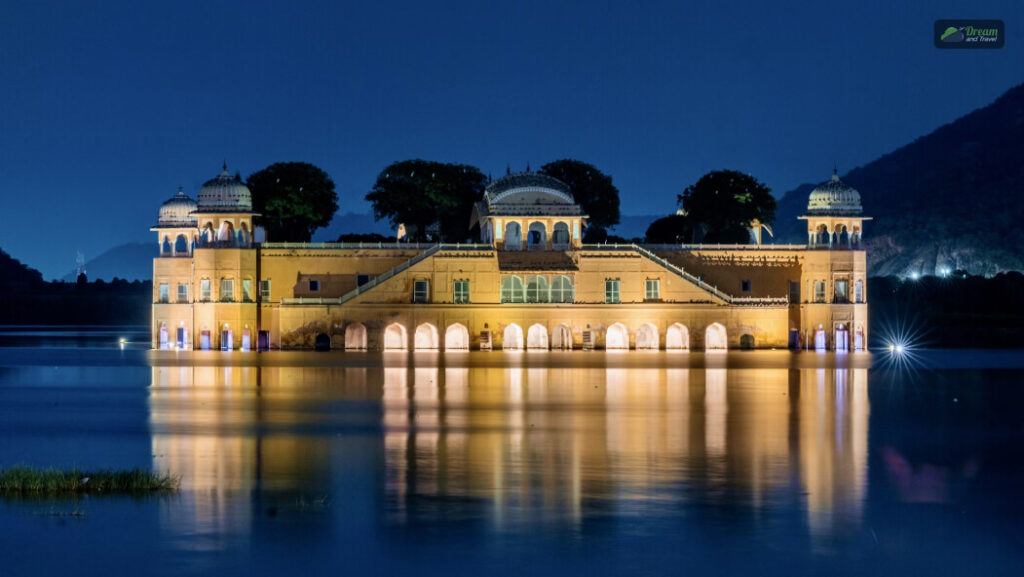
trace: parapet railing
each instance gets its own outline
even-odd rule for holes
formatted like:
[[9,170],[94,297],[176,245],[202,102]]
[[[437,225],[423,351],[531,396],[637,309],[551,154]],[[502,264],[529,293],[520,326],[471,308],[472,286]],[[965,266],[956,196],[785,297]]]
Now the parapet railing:
[[644,244],[643,247],[649,250],[746,250],[750,251],[765,250],[804,250],[809,247],[804,244]]
[[392,249],[401,249],[424,250],[436,245],[433,243],[366,242],[265,242],[260,244],[260,248],[271,249]]
[[[649,246],[663,246],[661,245],[651,245],[641,246],[633,244],[586,244],[582,246],[583,250],[631,250],[675,273],[679,276],[700,287],[728,303],[738,305],[783,305],[789,302],[787,297],[735,297],[720,290],[680,267],[655,254],[648,249]],[[664,245],[676,247],[680,245]]]

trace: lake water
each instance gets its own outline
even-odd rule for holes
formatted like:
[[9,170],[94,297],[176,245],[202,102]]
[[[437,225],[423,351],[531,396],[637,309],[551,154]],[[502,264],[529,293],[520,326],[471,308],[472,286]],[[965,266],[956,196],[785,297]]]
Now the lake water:
[[145,330],[62,328],[59,335],[26,327],[0,330],[0,464],[92,468],[146,467],[180,477],[181,492],[162,497],[0,498],[0,575],[157,575],[424,574],[469,575],[821,574],[1020,575],[1024,564],[1024,419],[1024,355],[1018,352],[918,351],[897,361],[887,353],[843,355],[767,351],[706,354],[569,352],[561,353],[364,354],[295,352],[245,353],[146,351]]

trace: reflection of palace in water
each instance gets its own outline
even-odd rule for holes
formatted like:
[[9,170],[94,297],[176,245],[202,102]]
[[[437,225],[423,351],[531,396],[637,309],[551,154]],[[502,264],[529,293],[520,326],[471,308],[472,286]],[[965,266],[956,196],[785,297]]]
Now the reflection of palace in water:
[[780,494],[800,494],[811,534],[828,534],[860,519],[867,483],[868,402],[866,369],[753,369],[333,367],[220,367],[154,367],[150,406],[154,467],[181,476],[183,489],[194,498],[194,518],[174,521],[199,526],[248,525],[251,514],[230,508],[229,502],[263,492],[325,493],[335,484],[331,478],[359,468],[368,469],[365,500],[386,498],[388,518],[399,521],[424,514],[422,503],[450,500],[490,518],[497,524],[542,518],[581,523],[612,501],[685,508],[690,500],[759,510],[776,504]]

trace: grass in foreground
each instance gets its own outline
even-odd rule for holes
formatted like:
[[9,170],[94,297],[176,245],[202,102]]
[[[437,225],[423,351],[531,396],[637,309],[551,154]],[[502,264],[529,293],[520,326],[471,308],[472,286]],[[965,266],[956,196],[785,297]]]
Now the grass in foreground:
[[47,495],[70,494],[132,494],[175,491],[178,486],[178,479],[169,475],[160,475],[143,469],[82,471],[77,469],[63,471],[52,469],[37,469],[26,467],[15,467],[0,471],[0,495]]

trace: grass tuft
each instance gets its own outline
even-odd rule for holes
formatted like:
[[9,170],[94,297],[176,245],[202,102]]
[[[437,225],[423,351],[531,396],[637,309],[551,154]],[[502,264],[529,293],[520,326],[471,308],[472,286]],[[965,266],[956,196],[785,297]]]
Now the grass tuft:
[[77,469],[63,471],[54,469],[38,469],[19,466],[0,471],[0,495],[105,494],[131,494],[175,491],[178,487],[178,478],[168,475],[161,475],[143,469],[82,471]]

